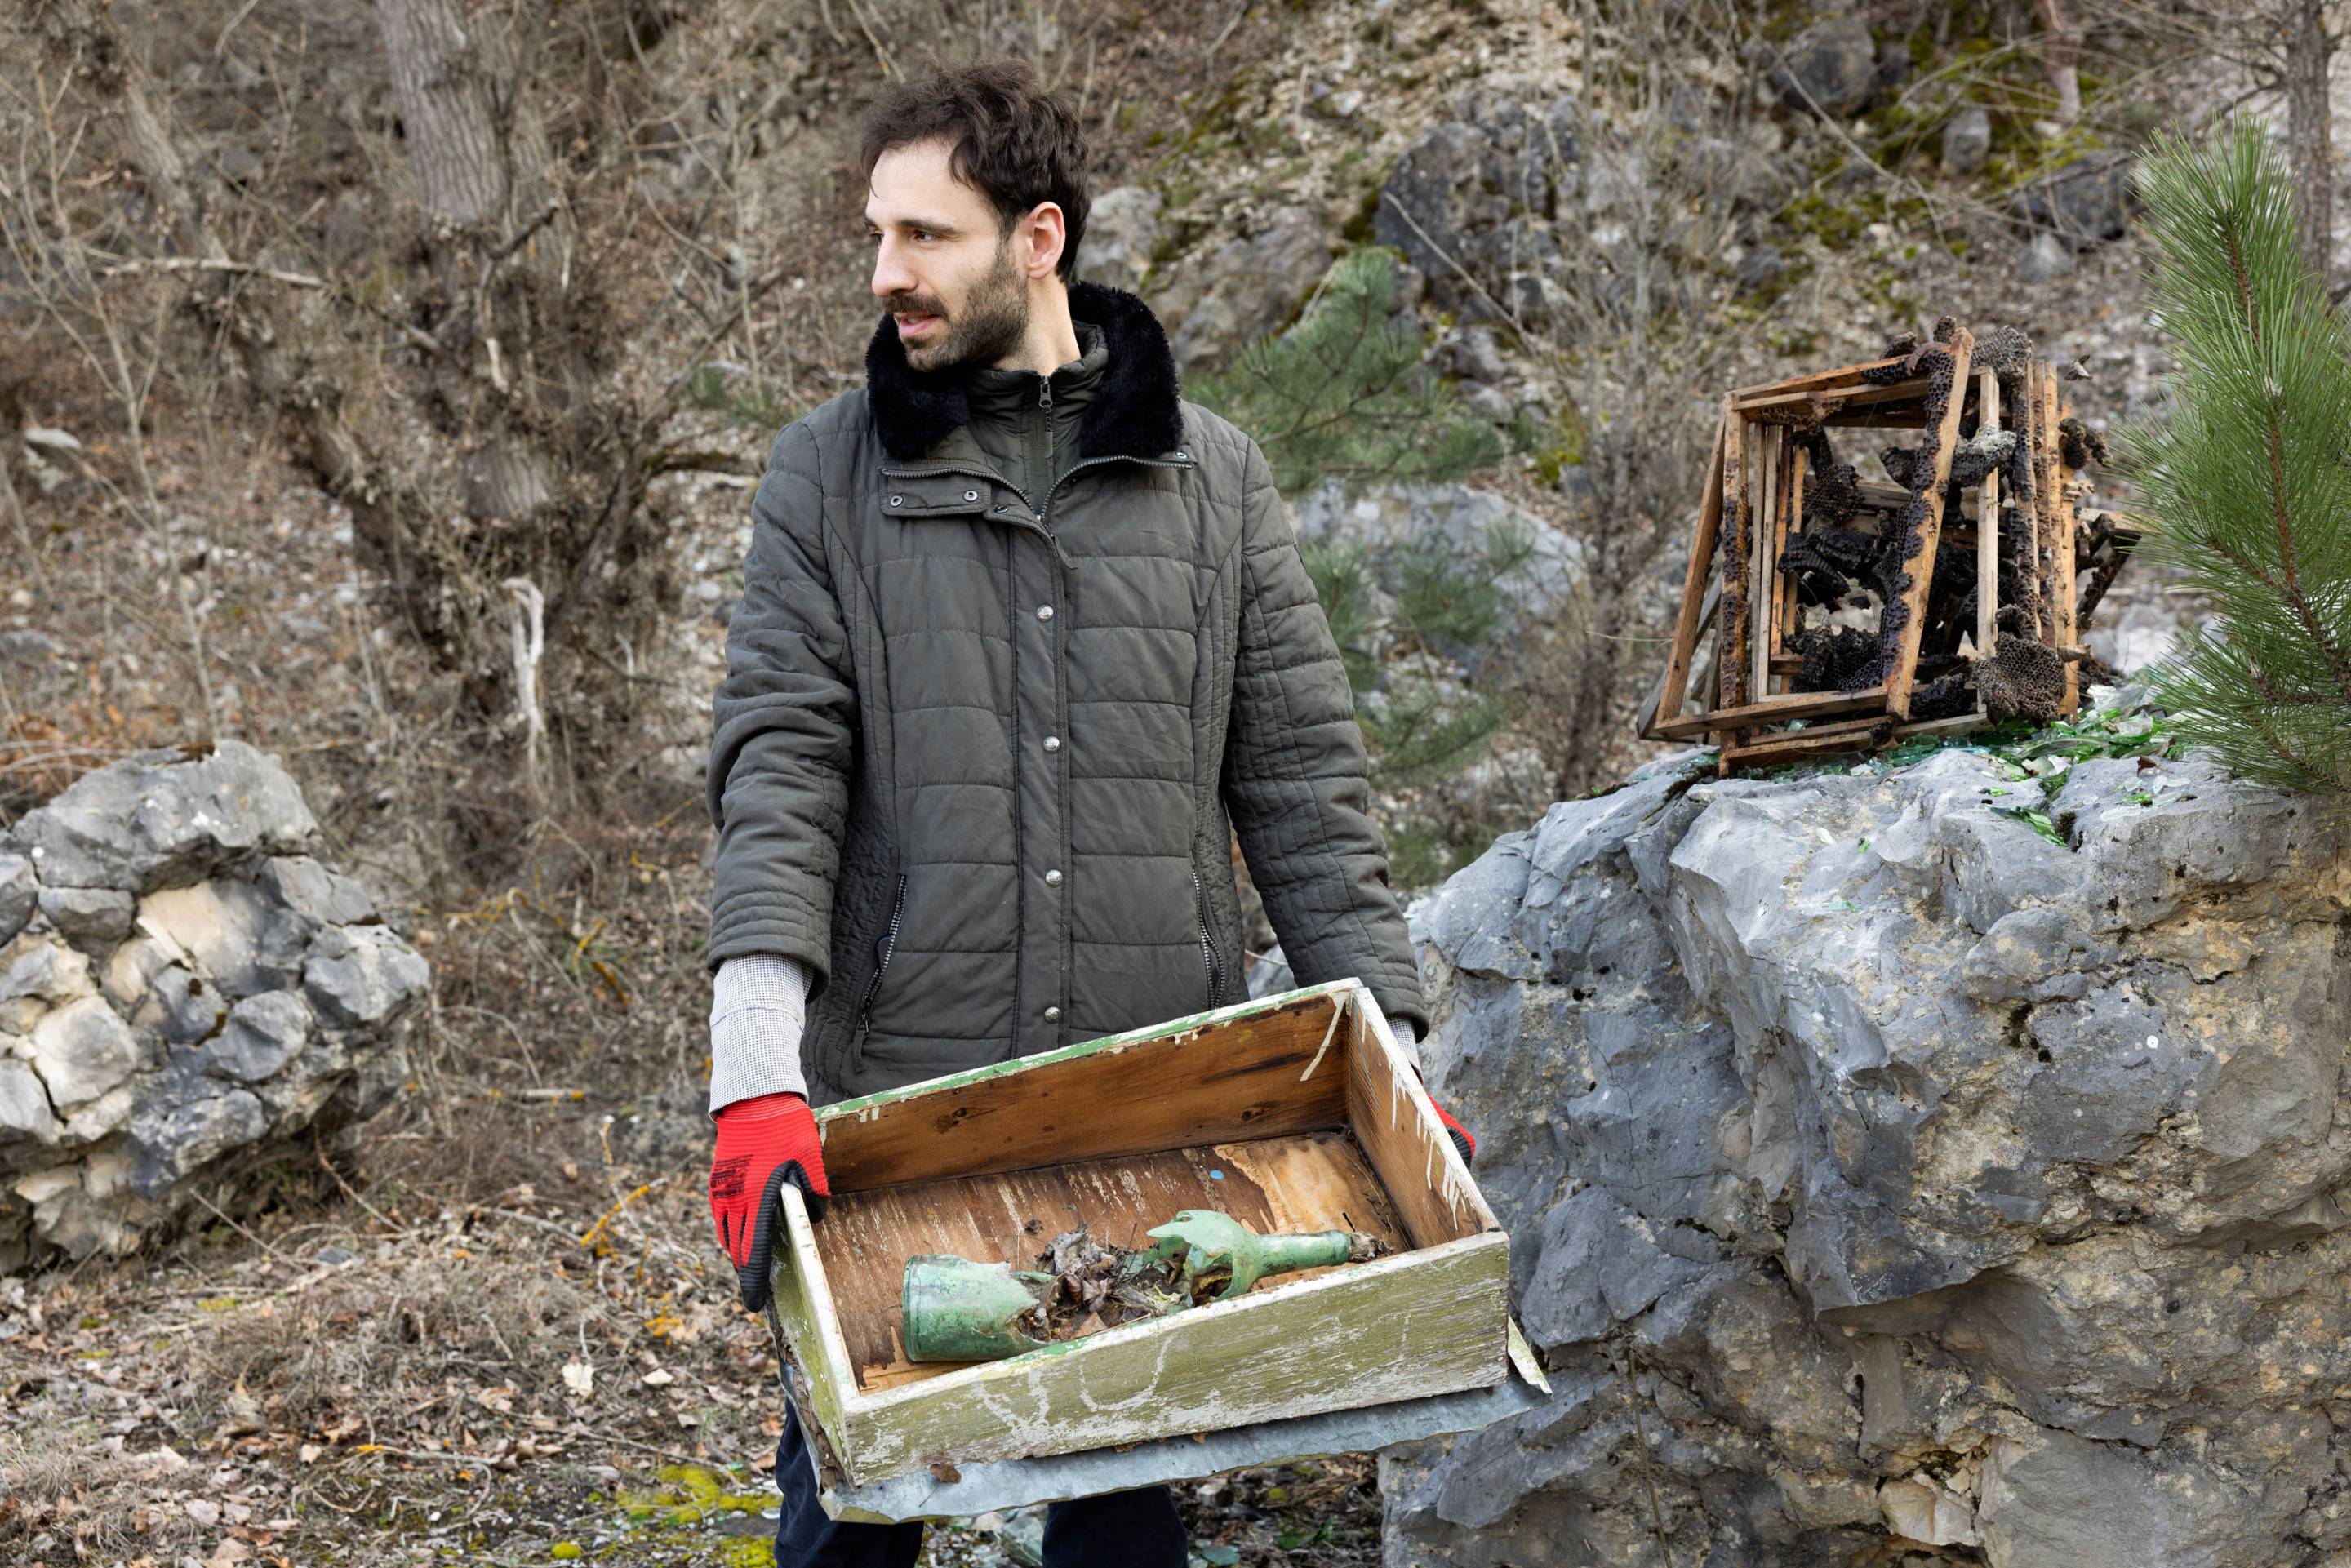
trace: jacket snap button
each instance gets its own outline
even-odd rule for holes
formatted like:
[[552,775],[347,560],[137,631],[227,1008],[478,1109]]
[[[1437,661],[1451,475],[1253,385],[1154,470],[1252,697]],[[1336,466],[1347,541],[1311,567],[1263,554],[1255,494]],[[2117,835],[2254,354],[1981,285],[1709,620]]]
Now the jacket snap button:
[[978,500],[978,492],[975,490],[967,490],[964,495],[964,498],[967,502]]
[[889,497],[888,504],[893,507],[900,506],[903,502],[903,496],[893,495]]
[[1049,1006],[1044,1011],[1043,1017],[1048,1021],[1058,1021],[1061,1016],[1061,1009],[1057,1006]]
[[1039,606],[1036,614],[1039,621],[1050,621],[1053,618],[1054,612],[1052,606],[1049,605]]
[[1049,736],[1042,741],[1042,749],[1048,753],[1057,752],[1061,747],[1061,739],[1057,737]]
[[1063,881],[1062,873],[1057,869],[1053,869],[1047,872],[1044,879],[1048,885],[1058,885]]

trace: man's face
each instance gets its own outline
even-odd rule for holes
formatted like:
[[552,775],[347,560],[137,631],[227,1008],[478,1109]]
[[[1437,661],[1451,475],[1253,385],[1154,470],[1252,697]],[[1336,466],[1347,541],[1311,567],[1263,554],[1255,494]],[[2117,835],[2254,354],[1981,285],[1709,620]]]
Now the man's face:
[[1033,252],[1027,229],[1016,223],[1011,235],[1002,235],[995,209],[983,195],[952,177],[947,143],[934,141],[893,150],[876,162],[865,212],[869,242],[876,245],[872,291],[892,313],[911,368],[925,371],[965,363],[989,365],[1015,358],[1029,330],[1030,301],[1024,260]]

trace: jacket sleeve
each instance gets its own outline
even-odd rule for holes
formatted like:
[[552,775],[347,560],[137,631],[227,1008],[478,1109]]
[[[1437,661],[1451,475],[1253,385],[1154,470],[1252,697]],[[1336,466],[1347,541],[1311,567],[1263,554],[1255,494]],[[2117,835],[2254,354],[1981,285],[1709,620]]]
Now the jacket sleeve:
[[1361,977],[1390,1019],[1408,1019],[1425,1035],[1428,1019],[1405,920],[1390,885],[1385,840],[1369,811],[1367,758],[1345,670],[1261,449],[1246,436],[1238,645],[1232,715],[1223,762],[1224,794],[1250,872],[1298,984],[1310,985],[1349,977]]
[[764,952],[799,960],[809,971],[809,999],[814,1001],[829,977],[830,925],[854,748],[855,685],[847,628],[825,549],[819,455],[813,434],[798,422],[778,434],[754,499],[751,540],[743,566],[744,595],[730,618],[726,640],[727,673],[714,697],[714,737],[707,768],[707,805],[717,832],[706,968],[739,954]]

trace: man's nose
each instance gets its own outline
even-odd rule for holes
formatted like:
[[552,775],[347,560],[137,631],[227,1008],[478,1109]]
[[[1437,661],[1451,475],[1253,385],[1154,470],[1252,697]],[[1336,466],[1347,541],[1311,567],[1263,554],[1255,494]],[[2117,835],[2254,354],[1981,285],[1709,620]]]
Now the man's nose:
[[872,288],[875,295],[883,298],[914,292],[916,287],[916,280],[912,271],[904,263],[897,249],[886,237],[877,248]]

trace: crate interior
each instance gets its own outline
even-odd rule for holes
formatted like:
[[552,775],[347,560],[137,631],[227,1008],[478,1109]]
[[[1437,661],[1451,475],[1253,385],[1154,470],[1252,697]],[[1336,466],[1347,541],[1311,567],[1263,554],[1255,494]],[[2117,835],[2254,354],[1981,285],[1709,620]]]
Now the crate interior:
[[[904,1264],[914,1254],[941,1251],[1029,1268],[1055,1234],[1083,1223],[1113,1245],[1148,1246],[1144,1232],[1186,1207],[1217,1207],[1259,1231],[1363,1230],[1402,1253],[1479,1232],[1491,1218],[1474,1194],[1447,1193],[1444,1161],[1428,1145],[1367,1022],[1341,991],[1311,996],[1272,1010],[882,1104],[826,1121],[826,1155],[834,1198],[814,1236],[860,1392],[873,1393],[955,1371],[958,1364],[909,1364],[902,1354],[900,1291]],[[1261,1281],[1263,1291],[1321,1270]]]

